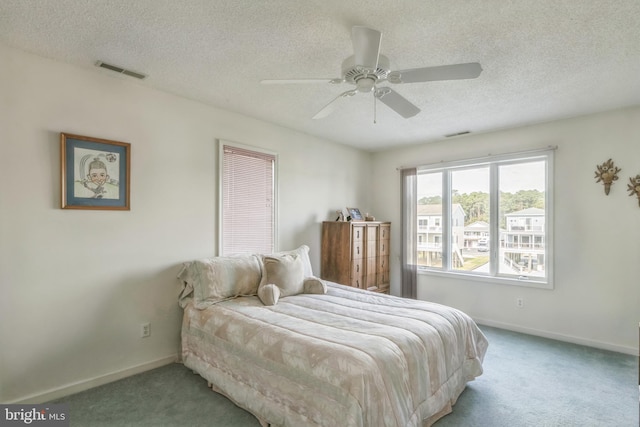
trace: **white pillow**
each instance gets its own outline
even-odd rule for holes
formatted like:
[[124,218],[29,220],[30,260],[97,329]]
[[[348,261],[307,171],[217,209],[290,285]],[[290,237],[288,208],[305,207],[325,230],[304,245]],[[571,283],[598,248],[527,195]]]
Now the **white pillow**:
[[263,264],[262,283],[265,283],[264,287],[272,283],[280,289],[280,295],[283,297],[300,294],[304,291],[304,273],[302,259],[297,255],[268,255],[263,257]]
[[261,278],[261,263],[259,257],[252,255],[247,256],[225,257],[216,257],[184,263],[182,269],[178,275],[178,279],[182,282],[184,288],[181,294],[181,300],[188,296],[192,291],[194,303],[197,308],[204,308],[217,302],[240,296],[256,295]]
[[288,255],[295,255],[299,257],[302,263],[303,269],[303,277],[312,277],[313,275],[312,269],[309,256],[309,247],[306,245],[302,245],[296,249],[289,251],[283,251],[270,254],[257,255],[261,262],[262,277],[259,286],[263,286],[267,284],[266,279],[264,272],[264,257],[274,257]]
[[263,266],[262,281],[258,289],[258,296],[263,303],[270,306],[277,304],[280,298],[283,297],[301,294],[326,294],[327,290],[326,283],[322,280],[315,277],[303,277],[303,270],[302,261],[300,257],[296,255],[281,255],[277,256],[263,256]]
[[302,245],[294,250],[288,251],[283,251],[272,254],[275,255],[298,255],[301,259],[303,266],[304,273],[304,277],[312,277],[313,275],[312,267],[310,261],[309,254],[310,248],[306,245]]

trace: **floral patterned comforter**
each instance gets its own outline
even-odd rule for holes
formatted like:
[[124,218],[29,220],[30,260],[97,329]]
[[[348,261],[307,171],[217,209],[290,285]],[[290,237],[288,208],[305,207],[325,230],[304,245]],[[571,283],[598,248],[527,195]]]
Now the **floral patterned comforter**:
[[213,384],[213,388],[253,414],[264,424],[283,426],[428,426],[450,411],[467,382],[482,374],[482,361],[488,345],[487,340],[470,317],[458,310],[442,305],[367,292],[329,282],[328,293],[324,295],[299,295],[283,298],[274,306],[264,306],[257,297],[242,297],[218,303],[202,311],[190,304],[185,307],[182,335],[182,362]]

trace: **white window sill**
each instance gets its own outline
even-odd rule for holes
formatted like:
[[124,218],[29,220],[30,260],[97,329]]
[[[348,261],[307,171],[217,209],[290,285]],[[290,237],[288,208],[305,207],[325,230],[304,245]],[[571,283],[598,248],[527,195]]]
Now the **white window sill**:
[[460,280],[464,280],[487,283],[504,285],[528,287],[543,289],[553,289],[553,284],[550,279],[542,280],[538,278],[530,276],[520,276],[520,278],[503,276],[495,276],[467,273],[463,271],[460,272],[444,271],[422,268],[418,268],[418,274],[423,275],[440,277]]

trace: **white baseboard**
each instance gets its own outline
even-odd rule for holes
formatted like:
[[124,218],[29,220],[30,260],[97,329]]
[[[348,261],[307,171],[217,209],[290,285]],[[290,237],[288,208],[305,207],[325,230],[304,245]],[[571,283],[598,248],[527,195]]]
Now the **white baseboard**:
[[33,394],[4,403],[11,404],[18,404],[23,403],[36,404],[43,403],[83,391],[128,377],[175,362],[179,359],[176,353],[168,356],[128,368],[99,376],[76,382],[42,392]]
[[635,356],[638,356],[638,348],[622,346],[610,343],[593,340],[547,331],[530,328],[508,323],[499,322],[491,320],[473,317],[474,321],[480,325],[484,325],[512,331],[571,343],[627,354]]

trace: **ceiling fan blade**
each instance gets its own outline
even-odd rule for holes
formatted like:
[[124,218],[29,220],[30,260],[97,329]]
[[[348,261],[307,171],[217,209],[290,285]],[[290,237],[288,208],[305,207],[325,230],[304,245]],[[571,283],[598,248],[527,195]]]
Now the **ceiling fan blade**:
[[376,30],[360,26],[354,26],[352,29],[352,38],[354,53],[355,65],[360,66],[371,72],[375,71],[377,67],[382,33]]
[[265,79],[260,81],[261,84],[299,84],[320,83],[342,83],[344,79],[314,78],[310,78],[308,79]]
[[342,93],[335,98],[311,118],[314,119],[320,119],[326,117],[334,111],[337,107],[343,101],[350,97],[355,95],[358,91],[354,89],[355,90],[350,90]]
[[420,112],[421,110],[402,96],[389,87],[384,87],[376,90],[374,96],[386,105],[404,118],[409,118],[414,116]]
[[469,79],[477,78],[482,73],[482,66],[478,63],[465,63],[431,67],[420,68],[391,72],[387,78],[390,83],[411,83],[446,80]]

